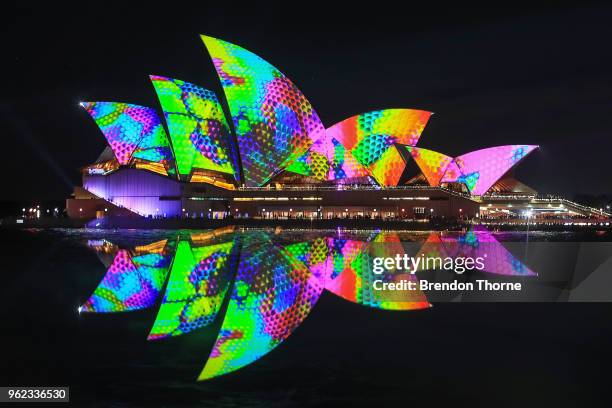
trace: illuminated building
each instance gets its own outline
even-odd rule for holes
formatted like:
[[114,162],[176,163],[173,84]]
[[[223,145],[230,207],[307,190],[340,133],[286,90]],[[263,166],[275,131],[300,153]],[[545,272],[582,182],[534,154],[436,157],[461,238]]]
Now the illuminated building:
[[[326,128],[311,104],[290,79],[262,58],[236,45],[210,37],[202,36],[220,80],[227,102],[227,118],[219,98],[212,91],[182,80],[155,75],[149,76],[162,109],[117,102],[84,102],[80,105],[90,114],[110,145],[95,163],[83,169],[83,186],[75,188],[74,198],[67,200],[68,215],[75,218],[114,215],[135,215],[160,218],[180,217],[199,218],[251,217],[274,218],[380,218],[475,217],[479,212],[483,199],[510,170],[537,147],[533,145],[511,145],[488,148],[453,157],[417,146],[432,113],[414,109],[384,109],[358,114]],[[420,174],[410,174],[416,166]]]

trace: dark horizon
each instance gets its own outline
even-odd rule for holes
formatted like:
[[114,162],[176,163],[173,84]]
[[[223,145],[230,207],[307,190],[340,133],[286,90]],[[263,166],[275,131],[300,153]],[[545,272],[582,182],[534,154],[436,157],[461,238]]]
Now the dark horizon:
[[77,102],[101,100],[122,101],[160,108],[147,75],[160,74],[192,82],[223,93],[199,33],[231,41],[263,57],[292,79],[311,102],[327,127],[354,114],[392,106],[435,111],[418,145],[454,155],[501,144],[538,144],[542,147],[517,167],[516,177],[542,193],[561,194],[571,198],[577,194],[610,194],[612,175],[605,167],[612,147],[610,105],[612,86],[612,54],[600,45],[603,39],[612,37],[611,5],[594,4],[578,7],[567,5],[529,9],[456,8],[442,15],[434,8],[413,8],[414,15],[366,10],[362,15],[315,10],[299,16],[272,11],[209,9],[180,12],[151,8],[92,10],[81,6],[71,9],[17,8],[8,24],[8,70],[0,111],[3,134],[8,134],[5,157],[6,174],[0,200],[59,200],[68,197],[74,185],[80,185],[79,168],[93,162],[105,146],[105,139]]

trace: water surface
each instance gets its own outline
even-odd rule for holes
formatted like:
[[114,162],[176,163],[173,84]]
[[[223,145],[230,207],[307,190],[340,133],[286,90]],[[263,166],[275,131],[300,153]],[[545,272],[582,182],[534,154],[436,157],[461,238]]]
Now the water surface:
[[[205,406],[298,405],[323,405],[347,403],[358,405],[413,403],[442,404],[468,403],[507,406],[525,402],[566,406],[605,401],[605,378],[595,369],[612,363],[610,318],[612,309],[609,303],[434,303],[434,307],[396,311],[360,304],[328,290],[322,290],[306,319],[283,342],[266,355],[231,374],[201,382],[197,381],[218,337],[229,300],[225,300],[213,322],[175,337],[162,330],[163,338],[148,341],[161,305],[163,289],[150,307],[115,313],[79,313],[77,309],[85,304],[100,285],[118,251],[166,240],[191,243],[194,231],[2,230],[2,269],[4,277],[2,301],[3,343],[3,383],[15,385],[70,385],[72,402],[102,406],[122,402],[127,406],[193,406],[195,402]],[[530,242],[609,242],[606,235],[530,232]],[[276,244],[294,245],[331,235],[337,239],[339,232],[267,232]],[[340,232],[345,241],[367,241],[381,235],[376,231]],[[432,235],[426,232],[404,232],[397,234],[402,242],[424,243]],[[525,242],[525,233],[492,233],[497,241],[506,244]],[[106,255],[94,247],[105,241],[116,247]],[[214,238],[216,244],[223,243],[224,238]],[[195,231],[206,236],[210,231]]]

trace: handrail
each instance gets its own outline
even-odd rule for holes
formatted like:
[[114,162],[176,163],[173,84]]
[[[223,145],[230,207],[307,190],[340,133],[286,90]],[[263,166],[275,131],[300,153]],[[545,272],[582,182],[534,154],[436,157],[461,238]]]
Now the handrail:
[[535,203],[560,203],[572,207],[577,208],[583,211],[588,212],[595,214],[605,215],[609,217],[612,216],[612,214],[608,212],[592,207],[583,205],[564,198],[536,198],[532,201]]

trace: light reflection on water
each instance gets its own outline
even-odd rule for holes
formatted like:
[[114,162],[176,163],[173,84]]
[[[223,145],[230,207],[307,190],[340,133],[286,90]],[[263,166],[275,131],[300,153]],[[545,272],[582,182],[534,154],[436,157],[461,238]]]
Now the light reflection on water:
[[[447,303],[457,295],[440,300],[426,296],[436,307],[400,313],[359,305],[335,294],[325,287],[308,317],[283,345],[235,373],[196,383],[222,330],[235,279],[233,275],[215,322],[178,336],[193,320],[184,319],[171,331],[175,313],[160,313],[174,265],[168,268],[165,285],[150,308],[118,313],[77,313],[77,306],[87,303],[120,249],[136,257],[135,246],[145,246],[167,239],[168,249],[185,240],[194,251],[207,245],[194,243],[191,235],[211,231],[73,230],[5,231],[3,263],[3,341],[6,352],[3,367],[11,383],[71,385],[71,399],[85,406],[144,406],[206,405],[243,406],[297,405],[305,399],[326,406],[350,403],[357,406],[400,405],[409,397],[446,405],[456,402],[457,394],[439,393],[440,382],[453,384],[457,390],[475,390],[473,395],[505,405],[510,394],[521,400],[534,395],[557,396],[556,405],[561,406],[568,396],[557,391],[581,387],[592,390],[593,399],[601,398],[604,380],[587,366],[578,367],[579,377],[567,371],[567,361],[611,363],[609,317],[612,303],[552,304],[572,287],[582,288],[581,280],[598,267],[603,276],[610,276],[610,237],[569,232],[529,232],[529,259],[524,258],[526,232],[495,232],[491,235],[538,274],[537,281],[550,277],[544,303],[476,303]],[[363,241],[377,235],[377,231],[267,231],[275,243],[282,236],[290,246],[324,235],[341,233],[343,238]],[[431,232],[396,232],[406,250],[413,254],[423,247]],[[597,281],[588,289],[601,288],[601,301],[611,302],[610,286]],[[87,246],[87,242],[109,243],[107,252]],[[423,272],[419,278],[442,275],[453,280],[452,273]],[[456,376],[458,366],[471,369],[466,375]],[[183,299],[177,294],[169,306],[179,305]],[[169,334],[156,340],[146,340],[152,334]],[[531,280],[534,278],[498,276],[502,279]],[[593,292],[585,291],[584,299],[593,299]],[[510,390],[533,390],[517,395]],[[441,233],[440,238],[462,233]]]
[[297,230],[263,229],[240,230],[230,227],[212,231],[79,231],[66,233],[87,239],[87,245],[96,251],[107,268],[106,274],[91,296],[78,310],[83,313],[106,313],[134,311],[154,307],[163,291],[159,308],[147,340],[158,340],[183,335],[214,323],[226,302],[220,331],[199,378],[203,380],[232,372],[253,362],[268,353],[289,336],[303,321],[314,307],[324,290],[356,304],[384,310],[417,310],[431,307],[426,295],[419,290],[395,292],[390,296],[388,292],[374,290],[373,282],[418,281],[417,276],[406,272],[386,271],[380,275],[373,272],[372,262],[375,257],[415,256],[452,258],[485,256],[485,272],[511,276],[534,276],[533,272],[500,244],[490,232],[479,226],[465,232],[400,232],[333,230]]

